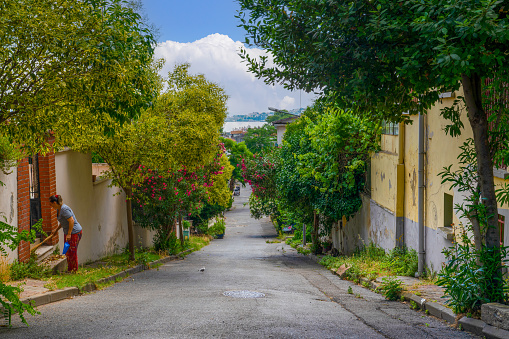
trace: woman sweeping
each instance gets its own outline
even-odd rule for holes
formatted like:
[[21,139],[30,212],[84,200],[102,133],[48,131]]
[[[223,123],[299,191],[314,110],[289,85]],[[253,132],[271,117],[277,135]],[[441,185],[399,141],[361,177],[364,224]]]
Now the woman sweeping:
[[70,207],[64,204],[61,195],[54,195],[49,198],[51,207],[57,210],[57,219],[63,229],[65,240],[70,246],[66,253],[68,268],[68,272],[77,272],[78,266],[77,250],[79,242],[82,236],[82,228]]

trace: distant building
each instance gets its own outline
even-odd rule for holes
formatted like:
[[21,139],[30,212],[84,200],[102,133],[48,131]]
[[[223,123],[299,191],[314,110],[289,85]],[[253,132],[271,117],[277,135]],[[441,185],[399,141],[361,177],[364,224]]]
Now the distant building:
[[247,133],[247,129],[245,128],[241,128],[243,129],[236,130],[232,130],[229,134],[228,138],[235,140],[238,144],[238,142],[242,142],[244,139],[245,134]]

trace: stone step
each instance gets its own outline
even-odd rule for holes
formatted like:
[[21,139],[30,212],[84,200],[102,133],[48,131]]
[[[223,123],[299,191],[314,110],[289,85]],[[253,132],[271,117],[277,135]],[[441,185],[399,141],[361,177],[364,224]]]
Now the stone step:
[[60,273],[64,272],[67,268],[67,258],[63,258],[50,262],[51,263],[47,264],[47,267],[51,269],[54,274]]
[[31,250],[42,241],[41,240],[40,238],[36,238],[33,243],[30,244],[30,250]]
[[39,263],[41,262],[52,254],[54,249],[54,246],[47,245],[43,245],[41,246],[35,250],[35,252],[37,256],[37,263]]

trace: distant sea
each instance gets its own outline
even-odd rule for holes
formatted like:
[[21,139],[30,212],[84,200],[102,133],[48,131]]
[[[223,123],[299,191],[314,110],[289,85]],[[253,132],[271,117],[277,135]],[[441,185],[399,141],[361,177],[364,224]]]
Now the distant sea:
[[243,127],[259,127],[265,124],[267,122],[261,121],[244,121],[242,122],[225,122],[223,126],[223,130],[226,132],[229,132],[233,130],[242,128]]

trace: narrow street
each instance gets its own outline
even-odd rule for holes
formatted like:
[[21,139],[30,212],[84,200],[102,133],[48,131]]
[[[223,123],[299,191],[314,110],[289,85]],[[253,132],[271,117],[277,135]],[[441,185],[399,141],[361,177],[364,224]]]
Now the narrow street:
[[[275,230],[267,219],[259,221],[249,218],[249,206],[243,206],[249,195],[248,188],[241,188],[241,197],[236,197],[233,210],[227,214],[227,225],[225,239],[212,241],[210,245],[182,260],[171,262],[159,268],[137,274],[104,290],[40,307],[40,315],[27,318],[30,326],[26,327],[14,316],[13,329],[0,328],[0,337],[6,338],[263,338],[473,338],[470,334],[453,329],[441,321],[412,310],[402,303],[385,301],[382,296],[338,278],[316,263],[284,244],[265,242],[276,237]],[[353,289],[354,295],[346,293],[350,285]],[[229,290],[233,296],[224,296]]]

